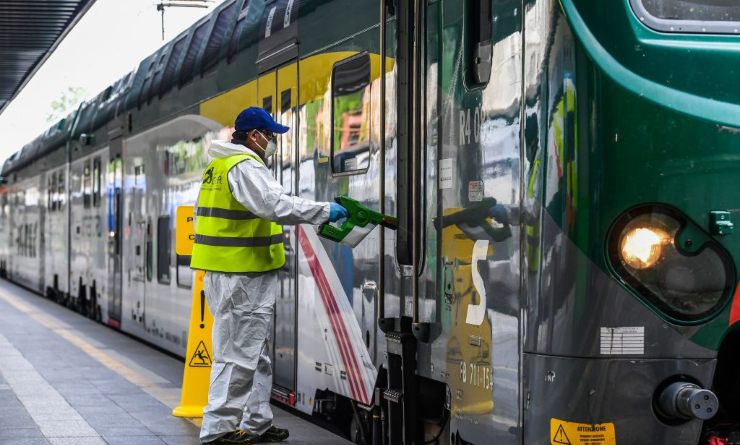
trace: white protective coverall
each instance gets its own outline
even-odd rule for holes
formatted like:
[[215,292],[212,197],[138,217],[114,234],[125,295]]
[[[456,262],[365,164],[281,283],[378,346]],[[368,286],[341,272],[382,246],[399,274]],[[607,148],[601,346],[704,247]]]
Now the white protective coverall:
[[[274,306],[278,289],[278,271],[263,273],[246,273],[242,274],[207,272],[204,279],[204,292],[214,320],[212,340],[214,350],[208,404],[205,408],[200,436],[202,442],[211,441],[227,433],[240,429],[260,435],[271,426],[273,416],[270,405],[272,374],[269,344],[273,321]],[[316,202],[285,194],[281,184],[275,180],[267,167],[253,160],[247,160],[238,164],[228,172],[228,181],[234,198],[259,217],[282,224],[308,223],[318,225],[328,221],[330,203]],[[208,151],[209,157],[219,158],[241,153],[254,153],[245,146],[224,141],[214,141]]]

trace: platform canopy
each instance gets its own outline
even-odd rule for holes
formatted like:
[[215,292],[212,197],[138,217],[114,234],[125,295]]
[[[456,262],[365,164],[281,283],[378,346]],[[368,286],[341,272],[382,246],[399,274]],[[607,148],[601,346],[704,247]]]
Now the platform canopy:
[[0,114],[18,93],[56,47],[66,34],[96,0],[0,0]]

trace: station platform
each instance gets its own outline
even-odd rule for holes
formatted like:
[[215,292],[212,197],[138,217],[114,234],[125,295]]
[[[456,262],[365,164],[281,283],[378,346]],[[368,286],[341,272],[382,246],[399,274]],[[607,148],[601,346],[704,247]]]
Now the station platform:
[[[0,445],[183,445],[198,444],[199,419],[182,419],[173,417],[169,414],[179,401],[183,367],[182,362],[129,337],[90,320],[4,280],[0,280]],[[334,445],[351,444],[342,438],[284,410],[274,407],[276,425],[289,429],[292,437],[285,443]]]

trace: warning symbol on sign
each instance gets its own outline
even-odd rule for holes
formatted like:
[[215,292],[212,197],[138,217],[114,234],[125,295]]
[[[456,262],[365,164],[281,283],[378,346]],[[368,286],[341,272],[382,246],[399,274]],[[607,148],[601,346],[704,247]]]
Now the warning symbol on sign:
[[571,445],[571,443],[562,425],[562,423],[557,430],[552,440],[552,443],[557,444]]
[[597,424],[572,422],[554,418],[550,418],[550,441],[551,445],[616,445],[616,433],[614,423],[610,422]]
[[189,367],[211,367],[211,358],[207,349],[203,341],[200,341],[189,363]]

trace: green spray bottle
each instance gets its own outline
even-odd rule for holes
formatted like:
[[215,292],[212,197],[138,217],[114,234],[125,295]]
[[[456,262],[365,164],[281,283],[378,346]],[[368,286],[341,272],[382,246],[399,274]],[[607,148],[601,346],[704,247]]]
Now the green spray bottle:
[[348,211],[349,217],[345,219],[341,226],[335,226],[328,223],[322,224],[319,228],[319,235],[330,240],[354,247],[371,232],[376,225],[378,225],[395,230],[398,228],[398,221],[396,218],[381,214],[362,205],[357,201],[345,196],[340,196],[334,199],[339,204],[343,206]]

